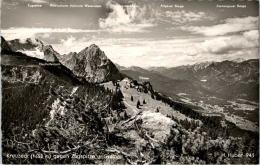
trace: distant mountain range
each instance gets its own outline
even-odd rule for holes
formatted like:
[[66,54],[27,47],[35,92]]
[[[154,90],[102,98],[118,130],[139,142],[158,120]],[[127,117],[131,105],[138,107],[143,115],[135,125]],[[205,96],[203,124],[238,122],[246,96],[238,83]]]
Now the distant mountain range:
[[178,99],[177,93],[190,93],[196,95],[202,95],[206,93],[208,94],[210,91],[200,87],[198,84],[195,84],[187,80],[177,79],[171,78],[164,75],[158,72],[154,71],[147,70],[139,67],[132,67],[121,70],[122,74],[123,73],[134,79],[139,80],[140,77],[145,77],[149,78],[149,80],[153,85],[154,89],[163,93],[175,99]]
[[136,67],[120,67],[122,72],[131,77],[137,79],[141,76],[149,77],[152,83],[156,89],[165,93],[173,97],[179,93],[185,93],[193,95],[194,97],[203,96],[215,96],[227,99],[241,98],[256,101],[258,101],[259,95],[258,91],[259,81],[259,59],[250,59],[252,60],[238,61],[206,62],[198,64],[168,68],[160,67],[154,67],[147,69]]

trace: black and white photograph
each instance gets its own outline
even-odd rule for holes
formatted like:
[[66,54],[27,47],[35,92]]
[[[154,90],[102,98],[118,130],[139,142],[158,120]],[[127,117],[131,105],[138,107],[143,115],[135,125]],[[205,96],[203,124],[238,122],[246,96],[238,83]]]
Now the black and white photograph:
[[259,164],[259,2],[254,0],[115,0],[1,0],[1,87],[1,133],[0,164],[6,164],[179,164]]

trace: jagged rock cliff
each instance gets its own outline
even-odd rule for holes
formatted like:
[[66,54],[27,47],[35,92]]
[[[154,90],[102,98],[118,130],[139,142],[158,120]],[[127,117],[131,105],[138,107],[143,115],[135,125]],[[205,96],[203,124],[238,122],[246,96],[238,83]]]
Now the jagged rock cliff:
[[122,78],[122,76],[115,65],[109,60],[105,54],[98,46],[93,44],[79,52],[80,53],[71,53],[67,55],[60,56],[60,61],[66,66],[73,71],[73,73],[79,77],[83,77],[85,79],[90,82],[97,83],[105,82],[109,81],[118,80]]

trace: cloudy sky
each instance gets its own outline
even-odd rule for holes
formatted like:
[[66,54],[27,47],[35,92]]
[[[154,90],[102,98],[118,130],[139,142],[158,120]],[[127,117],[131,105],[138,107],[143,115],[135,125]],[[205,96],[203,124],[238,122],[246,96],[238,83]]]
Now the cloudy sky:
[[38,38],[51,45],[61,54],[65,54],[73,51],[78,52],[93,43],[97,44],[113,62],[117,63],[123,66],[139,66],[143,67],[158,66],[170,67],[174,66],[192,64],[207,61],[214,61],[231,60],[241,58],[247,59],[258,58],[258,1],[226,2],[220,2],[201,1],[195,0],[191,1],[151,0],[116,0],[110,1],[100,0],[2,0],[1,23],[1,33],[8,40],[17,38],[22,39],[29,38]]

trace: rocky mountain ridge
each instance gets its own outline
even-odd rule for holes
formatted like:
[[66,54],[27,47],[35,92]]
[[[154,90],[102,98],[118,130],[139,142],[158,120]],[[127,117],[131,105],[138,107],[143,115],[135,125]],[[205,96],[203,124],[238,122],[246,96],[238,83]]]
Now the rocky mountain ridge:
[[107,58],[105,54],[97,45],[93,44],[80,51],[79,53],[73,52],[67,54],[61,55],[56,51],[55,51],[51,45],[46,45],[38,39],[31,39],[29,38],[24,41],[17,39],[9,41],[8,42],[12,50],[24,53],[30,56],[43,59],[49,62],[60,62],[72,71],[75,75],[84,79],[89,82],[94,83],[99,83],[114,80],[122,79],[123,75],[119,72],[116,66]]
[[84,77],[87,81],[95,83],[99,83],[118,80],[123,78],[122,74],[118,71],[117,67],[107,58],[105,54],[97,45],[93,44],[88,47],[82,50],[78,53],[73,52],[66,55],[59,56],[60,61],[66,66],[73,71],[74,74],[80,77]]

